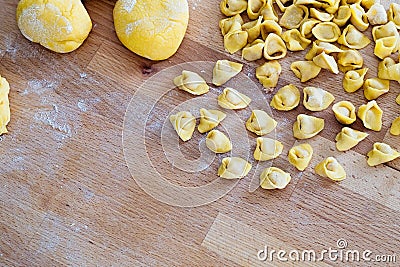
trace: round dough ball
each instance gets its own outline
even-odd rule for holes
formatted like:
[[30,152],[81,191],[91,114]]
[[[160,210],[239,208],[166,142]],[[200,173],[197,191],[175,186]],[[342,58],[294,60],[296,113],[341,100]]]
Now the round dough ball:
[[116,4],[113,12],[115,29],[118,37],[123,44],[131,51],[139,55],[152,60],[163,60],[168,58],[176,52],[180,45],[184,37],[188,23],[189,15],[188,4],[186,0],[161,0],[157,1],[151,0],[119,0]]
[[18,26],[22,34],[29,40],[33,42],[38,43],[51,50],[60,53],[67,53],[76,49],[84,42],[92,28],[92,23],[88,13],[80,0],[21,0],[18,4],[16,14]]

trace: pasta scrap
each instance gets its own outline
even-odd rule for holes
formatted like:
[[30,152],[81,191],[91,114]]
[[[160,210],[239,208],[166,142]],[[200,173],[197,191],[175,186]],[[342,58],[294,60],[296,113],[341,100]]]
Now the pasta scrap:
[[277,124],[277,122],[264,111],[260,110],[253,110],[249,118],[246,122],[246,128],[250,131],[260,136],[267,134],[271,132],[276,128]]
[[182,140],[183,141],[187,141],[191,138],[196,126],[196,120],[195,118],[190,112],[186,111],[181,111],[176,114],[172,115],[169,117],[170,121],[178,135]]
[[218,104],[222,107],[228,109],[236,110],[237,109],[241,109],[245,108],[250,104],[251,100],[249,97],[243,94],[232,88],[226,87],[223,91],[223,93],[218,96]]
[[362,87],[364,83],[364,78],[368,70],[368,68],[362,68],[364,69],[354,70],[350,70],[345,73],[343,80],[343,87],[345,91],[351,93],[356,91]]
[[280,142],[276,140],[269,138],[258,137],[256,140],[256,147],[253,155],[256,160],[261,161],[265,161],[277,158],[282,152],[283,148],[283,144]]
[[294,85],[293,84],[289,84],[279,89],[272,99],[270,105],[272,108],[283,111],[287,111],[291,110],[295,108],[299,105],[300,99],[300,92],[298,88]]
[[399,94],[396,99],[396,102],[399,106],[400,104],[400,94]]
[[315,166],[315,172],[319,175],[323,177],[327,177],[334,181],[341,181],[345,179],[346,177],[346,173],[344,169],[334,157],[328,157]]
[[373,148],[372,150],[368,152],[367,156],[368,158],[367,162],[369,166],[376,166],[393,160],[399,157],[400,157],[400,153],[395,150],[387,144],[378,142],[374,143]]
[[313,154],[313,150],[310,144],[305,143],[293,147],[289,150],[288,157],[288,161],[300,171],[304,171],[306,169],[310,162]]
[[296,121],[293,126],[293,129],[294,137],[298,139],[306,139],[314,137],[316,135],[323,130],[324,126],[324,119],[316,117],[303,114],[299,114]]
[[217,86],[221,86],[233,77],[237,75],[242,69],[243,65],[240,63],[233,62],[226,60],[218,60],[215,65],[213,70],[213,74],[212,83]]
[[206,146],[212,151],[216,153],[224,153],[228,152],[232,150],[232,144],[229,139],[225,134],[218,130],[212,130],[207,134],[206,141]]
[[217,110],[209,110],[202,108],[200,110],[200,121],[198,126],[198,130],[200,133],[204,133],[209,131],[216,127],[221,121],[225,119],[226,115],[226,114],[221,111]]
[[321,111],[329,107],[329,105],[333,102],[335,98],[332,94],[327,91],[320,88],[314,87],[305,87],[303,90],[304,96],[303,100],[303,104],[305,108],[311,111]]
[[335,103],[332,108],[333,111],[336,118],[340,123],[348,125],[354,123],[356,120],[356,111],[355,107],[351,102],[347,101],[341,101],[336,103]]
[[366,138],[369,134],[359,131],[353,129],[348,127],[343,127],[341,131],[337,135],[335,139],[336,141],[336,147],[338,151],[345,151],[349,150],[354,147],[360,142]]
[[264,169],[260,176],[260,186],[264,189],[283,189],[288,185],[291,180],[291,176],[290,173],[285,172],[282,170],[278,168],[274,167],[271,167]]
[[282,70],[279,62],[275,60],[264,63],[263,65],[262,65],[256,68],[256,77],[265,88],[271,88],[276,87],[278,80]]
[[300,80],[301,82],[305,82],[316,77],[319,73],[321,69],[320,67],[316,65],[313,61],[296,61],[291,64],[291,69],[294,73]]
[[205,81],[201,76],[194,72],[183,70],[181,75],[177,76],[173,81],[176,86],[180,89],[184,91],[188,92],[194,95],[201,95],[206,93],[209,91],[209,87]]
[[389,82],[390,81],[377,78],[370,78],[365,81],[363,86],[364,90],[364,95],[367,100],[372,100],[377,98],[383,94],[387,93],[389,90]]
[[375,131],[380,131],[382,127],[382,116],[383,112],[374,99],[366,104],[360,106],[357,114],[360,119],[361,119],[365,128]]
[[398,117],[394,119],[391,125],[390,132],[390,134],[397,136],[399,136],[400,134],[400,117]]
[[227,157],[223,159],[222,160],[221,164],[218,170],[218,174],[221,178],[230,179],[239,179],[245,177],[248,173],[251,170],[252,166],[250,163],[243,159],[239,157]]

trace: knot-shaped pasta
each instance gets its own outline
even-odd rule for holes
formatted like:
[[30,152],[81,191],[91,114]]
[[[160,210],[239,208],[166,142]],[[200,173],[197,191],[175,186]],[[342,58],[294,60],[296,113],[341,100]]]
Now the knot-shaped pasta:
[[209,91],[209,87],[206,82],[201,76],[194,72],[183,70],[181,75],[175,77],[173,81],[176,86],[180,89],[194,95],[201,95],[206,93]]
[[335,74],[338,74],[339,72],[338,67],[336,61],[334,57],[329,55],[324,52],[321,53],[313,58],[313,62],[318,66],[321,68],[326,69]]
[[388,22],[388,18],[387,13],[384,6],[383,5],[379,3],[374,3],[369,9],[366,14],[366,18],[367,17],[370,24],[373,25],[384,24]]
[[356,4],[351,4],[350,7],[351,14],[350,21],[357,29],[361,31],[365,31],[368,27],[369,26],[368,19],[366,15],[365,11],[361,5],[358,3],[354,3]]
[[340,71],[345,72],[350,71],[348,70],[353,70],[357,69],[362,68],[363,64],[364,63],[363,58],[360,52],[356,50],[351,49],[349,50],[343,50],[345,51],[339,53],[338,56],[338,61],[337,61]]
[[250,20],[254,20],[258,18],[261,14],[261,12],[266,4],[266,0],[248,0],[247,11],[248,16]]
[[337,150],[341,151],[345,151],[349,150],[355,146],[360,142],[366,138],[369,134],[359,131],[353,129],[348,127],[343,127],[336,137],[336,146]]
[[256,40],[249,44],[244,48],[242,50],[242,58],[247,60],[248,61],[252,61],[260,59],[263,57],[264,41],[260,39],[256,39]]
[[389,145],[384,143],[383,143],[378,142],[374,143],[373,148],[372,150],[368,152],[367,157],[368,157],[367,164],[370,166],[376,166],[380,164],[388,162],[400,157],[400,153],[395,150],[390,146]]
[[343,5],[339,7],[338,10],[333,19],[333,22],[340,27],[346,25],[351,16],[351,11],[349,6],[347,5]]
[[243,65],[240,63],[233,62],[226,60],[218,60],[215,65],[213,69],[213,74],[212,83],[217,86],[221,86],[233,77],[237,75],[242,69]]
[[318,23],[312,30],[312,33],[316,39],[321,41],[328,42],[336,42],[341,34],[340,28],[334,23],[332,22],[320,22],[322,23]]
[[305,108],[311,111],[321,111],[329,107],[329,105],[333,102],[335,98],[332,94],[327,91],[320,88],[314,87],[305,87],[303,90],[304,96],[303,100],[303,104]]
[[391,125],[390,132],[390,134],[397,136],[399,136],[400,134],[400,117],[398,117],[394,119]]
[[270,116],[264,111],[260,110],[253,110],[250,116],[246,122],[246,128],[250,131],[260,136],[267,134],[271,132],[276,128],[277,124],[277,122]]
[[310,144],[305,143],[293,147],[289,150],[288,157],[288,161],[300,171],[304,171],[306,169],[310,162],[313,154],[313,150]]
[[222,107],[228,109],[233,109],[233,110],[246,108],[250,103],[251,99],[247,96],[243,94],[232,88],[226,87],[223,91],[218,97],[218,104]]
[[343,80],[343,87],[345,91],[351,93],[356,91],[362,87],[364,83],[364,78],[368,70],[368,68],[362,68],[364,69],[354,70],[350,70],[345,73]]
[[221,111],[217,110],[209,110],[202,108],[200,110],[200,121],[198,126],[198,130],[200,133],[204,133],[209,131],[216,127],[226,116],[226,114]]
[[266,5],[262,8],[261,13],[262,16],[264,20],[269,20],[278,21],[278,17],[274,9],[273,4],[273,0],[267,0],[267,1]]
[[340,123],[348,125],[354,123],[356,120],[356,111],[355,107],[351,102],[347,101],[342,101],[335,103],[332,107],[332,109],[336,118]]
[[222,0],[220,4],[220,8],[222,13],[227,16],[233,16],[241,13],[247,9],[247,1],[245,0]]
[[6,127],[10,120],[10,114],[9,99],[8,97],[10,89],[9,84],[5,78],[0,76],[0,135],[1,135],[8,132]]
[[365,81],[363,86],[364,90],[364,95],[367,100],[372,100],[377,98],[383,94],[387,93],[389,90],[389,80],[385,80],[377,78],[370,78]]
[[276,21],[272,20],[266,20],[262,22],[260,28],[261,35],[263,40],[265,40],[270,33],[274,33],[280,36],[282,33],[282,29],[281,27]]
[[368,37],[358,30],[353,25],[349,24],[343,31],[341,36],[339,38],[337,43],[342,44],[352,49],[361,49],[365,47],[371,42]]
[[244,30],[248,33],[248,37],[247,42],[250,43],[257,39],[260,34],[260,28],[262,19],[261,15],[257,20],[251,21],[248,22],[242,25],[242,30]]
[[343,52],[344,51],[333,44],[327,42],[323,42],[318,40],[314,42],[313,43],[312,48],[309,50],[305,56],[305,59],[310,61],[323,52],[327,53],[326,54]]
[[243,30],[237,30],[235,31],[231,31],[227,33],[224,37],[224,44],[225,50],[231,54],[235,53],[241,49],[246,46],[248,38],[248,32]]
[[261,161],[265,161],[277,158],[282,152],[283,148],[283,144],[280,142],[276,140],[269,138],[258,137],[256,140],[256,147],[253,155],[256,160]]
[[195,118],[190,112],[186,111],[181,111],[169,117],[170,121],[178,135],[182,140],[183,141],[187,141],[191,138],[196,126],[196,120]]
[[400,4],[396,3],[391,3],[387,15],[388,13],[388,20],[394,22],[398,30],[399,29],[400,31]]
[[341,181],[345,179],[346,177],[346,173],[344,169],[334,157],[328,157],[322,161],[315,166],[315,172],[320,176],[329,178],[334,181]]
[[223,159],[222,160],[221,164],[218,170],[218,174],[221,178],[230,179],[238,179],[242,178],[247,175],[250,170],[251,170],[252,166],[250,163],[243,159],[239,157],[227,157]]
[[378,65],[378,78],[388,80],[400,81],[400,63],[396,64],[394,60],[392,58],[388,57],[382,60]]
[[280,36],[274,33],[269,33],[265,40],[264,50],[263,54],[266,59],[269,60],[274,60],[282,58],[286,56],[287,52],[286,44],[285,43]]
[[300,25],[300,32],[303,37],[307,38],[311,38],[312,36],[312,30],[316,24],[320,23],[320,21],[313,18],[310,18],[306,20]]
[[296,29],[291,30],[286,31],[282,34],[282,38],[285,42],[288,50],[293,51],[301,51],[305,49],[311,42],[312,41],[302,36],[300,32]]
[[264,63],[263,65],[262,65],[256,68],[256,77],[265,88],[272,88],[276,86],[280,75],[282,70],[279,62],[275,60]]
[[219,22],[219,26],[221,30],[222,35],[225,36],[228,32],[232,31],[236,31],[241,29],[241,25],[243,24],[243,20],[239,13],[237,15],[228,18],[222,19]]
[[265,169],[264,169],[260,176],[260,186],[264,189],[283,189],[288,185],[291,180],[291,176],[290,173],[285,172],[282,170],[276,167],[270,167]]
[[326,12],[323,12],[315,8],[310,8],[310,17],[317,19],[320,21],[325,22],[331,21],[334,17],[334,15]]
[[376,102],[377,101],[373,100],[367,103],[360,106],[357,113],[358,117],[362,120],[364,126],[368,129],[376,131],[380,131],[382,127],[382,116],[383,112]]
[[314,137],[316,135],[323,130],[324,126],[324,119],[316,117],[303,114],[299,114],[293,126],[293,129],[294,137],[298,139],[306,139]]
[[287,29],[295,29],[300,27],[301,23],[307,19],[309,14],[309,11],[307,7],[303,5],[290,5],[290,6],[286,8],[279,22],[279,24],[283,27]]
[[289,84],[289,85],[284,86],[278,90],[276,94],[273,97],[271,101],[270,106],[275,109],[283,111],[287,111],[291,110],[295,108],[299,105],[300,99],[300,92],[298,88],[294,85],[293,84]]
[[218,130],[212,130],[207,134],[206,141],[206,146],[212,151],[216,153],[224,153],[228,152],[232,150],[232,145],[229,139],[225,134]]
[[305,82],[316,77],[319,73],[321,69],[320,67],[316,65],[313,61],[296,61],[291,64],[291,70],[294,72],[295,76],[299,78],[301,82]]

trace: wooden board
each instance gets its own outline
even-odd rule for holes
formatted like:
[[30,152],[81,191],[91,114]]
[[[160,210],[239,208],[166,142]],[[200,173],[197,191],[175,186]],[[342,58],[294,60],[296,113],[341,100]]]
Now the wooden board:
[[[196,172],[172,166],[164,149],[162,141],[164,130],[167,138],[170,127],[167,116],[179,103],[191,103],[193,96],[174,90],[167,76],[176,73],[181,63],[203,61],[207,63],[192,63],[190,67],[199,71],[209,80],[211,76],[210,62],[225,58],[246,63],[241,77],[230,82],[231,87],[255,82],[254,88],[240,88],[253,91],[257,106],[270,101],[272,94],[264,92],[254,76],[254,70],[263,60],[251,63],[242,61],[239,53],[232,55],[225,53],[217,23],[222,18],[218,1],[189,0],[190,22],[186,36],[177,54],[163,62],[154,62],[138,57],[120,44],[113,29],[112,12],[115,1],[87,0],[85,4],[92,19],[94,27],[89,37],[78,51],[64,55],[56,54],[28,41],[20,34],[15,21],[16,0],[0,0],[0,74],[7,78],[11,86],[10,99],[12,116],[8,133],[0,137],[0,266],[7,266],[268,266],[289,265],[281,262],[262,262],[257,259],[257,252],[267,246],[272,249],[321,251],[330,247],[337,248],[336,240],[345,239],[349,249],[373,251],[373,255],[399,253],[400,177],[400,159],[375,168],[367,167],[365,155],[375,141],[384,141],[400,150],[400,139],[387,133],[391,122],[399,113],[399,106],[393,101],[400,92],[399,83],[391,82],[391,91],[377,100],[384,111],[382,132],[366,131],[371,135],[351,151],[344,153],[336,152],[333,139],[341,127],[329,110],[312,114],[325,118],[327,126],[320,135],[310,140],[315,150],[315,156],[309,168],[303,173],[296,172],[286,159],[287,151],[297,141],[292,137],[291,128],[298,113],[310,113],[301,106],[290,112],[271,112],[278,123],[278,130],[273,133],[285,146],[283,154],[272,163],[292,173],[292,180],[286,189],[277,191],[251,190],[256,171],[236,184],[225,182],[220,187],[233,187],[218,200],[199,207],[178,207],[166,204],[150,196],[163,191],[167,184],[152,184],[147,159],[137,159],[133,147],[123,147],[122,133],[144,133],[124,120],[130,101],[140,89],[146,105],[157,90],[142,85],[165,86],[165,94],[157,102],[146,116],[144,144],[150,162],[156,171],[163,174],[164,181],[177,186],[200,188],[216,180],[215,172],[222,157],[212,158],[204,149],[204,135],[196,133],[190,142],[178,144],[183,157],[191,164],[198,158],[209,160],[210,167]],[[342,74],[336,76],[324,71],[314,80],[301,84],[290,70],[291,62],[302,59],[305,53],[291,53],[281,61],[283,70],[277,89],[291,82],[300,88],[317,85],[333,93],[337,100],[349,100],[358,106],[366,102],[361,92],[346,94],[341,87]],[[339,184],[314,175],[312,168],[322,157],[334,155],[347,170],[348,178]],[[370,68],[367,78],[376,76],[377,59],[373,54],[373,46],[363,49],[364,65]],[[350,265],[327,260],[323,262],[301,262],[300,266]],[[135,111],[146,110],[147,105],[132,106],[128,118],[135,118]],[[244,131],[250,150],[254,149],[254,135]],[[245,121],[251,110],[232,113]],[[135,181],[130,170],[150,179]],[[351,266],[373,266],[370,262],[351,262]],[[183,205],[179,193],[169,198]],[[243,123],[227,125],[243,131]],[[213,87],[210,96],[216,95],[222,89]],[[204,99],[203,104],[215,105],[215,100]],[[358,119],[353,128],[364,130]],[[125,161],[124,148],[129,158]],[[381,0],[387,6],[391,1]]]

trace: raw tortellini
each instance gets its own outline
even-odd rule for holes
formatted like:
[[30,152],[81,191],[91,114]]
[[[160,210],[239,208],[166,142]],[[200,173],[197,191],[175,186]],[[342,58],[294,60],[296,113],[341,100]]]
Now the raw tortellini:
[[288,111],[293,109],[297,107],[300,101],[300,92],[298,88],[294,85],[293,84],[289,84],[279,89],[272,99],[270,105],[272,107],[275,109],[283,111]]
[[269,138],[258,137],[256,140],[256,148],[253,155],[256,160],[261,161],[265,161],[273,159],[278,157],[282,152],[283,148],[283,144],[280,142],[276,140]]
[[383,112],[374,99],[366,104],[360,106],[357,114],[360,119],[361,119],[365,128],[376,131],[380,131],[382,127],[382,116]]
[[388,162],[400,157],[400,153],[395,150],[387,144],[378,142],[374,143],[373,148],[367,155],[368,159],[367,162],[369,166],[376,166],[380,164]]
[[322,22],[318,24],[312,29],[312,33],[316,39],[321,41],[328,42],[336,42],[341,34],[340,28],[334,23],[332,22]]
[[223,93],[218,96],[218,104],[223,108],[236,110],[237,109],[242,109],[246,107],[250,104],[251,100],[249,97],[241,93],[234,89],[228,87],[223,90]]
[[365,31],[368,27],[369,26],[368,19],[366,15],[365,11],[359,3],[354,3],[356,4],[351,4],[350,7],[351,14],[350,21],[357,29],[361,31]]
[[285,42],[288,50],[293,51],[301,51],[305,49],[311,42],[312,41],[302,36],[300,32],[296,29],[291,30],[286,31],[282,34],[282,38]]
[[364,78],[368,70],[368,68],[364,68],[362,69],[354,70],[350,70],[345,73],[343,80],[343,87],[345,91],[351,93],[356,91],[362,87],[364,83]]
[[225,36],[228,32],[233,31],[240,30],[243,23],[243,21],[242,17],[238,14],[234,16],[220,20],[219,25],[222,35]]
[[287,29],[294,29],[299,28],[302,22],[308,18],[309,12],[307,7],[302,5],[290,5],[290,6],[286,8],[279,22],[279,24],[283,27]]
[[242,50],[242,58],[243,58],[249,61],[252,61],[260,59],[263,57],[264,41],[260,39],[257,39],[251,43],[247,45]]
[[225,50],[232,54],[238,51],[244,47],[246,46],[248,38],[248,32],[240,29],[241,30],[229,31],[224,37],[224,44]]
[[347,5],[343,5],[339,7],[338,10],[333,19],[333,22],[340,27],[344,26],[347,23],[351,16],[351,11],[349,6]]
[[294,137],[298,139],[306,139],[314,137],[316,135],[323,130],[324,126],[324,119],[311,116],[303,114],[299,114],[296,121],[293,126],[293,129]]
[[237,75],[242,69],[243,65],[240,63],[233,62],[226,60],[218,60],[215,65],[213,70],[213,74],[212,83],[217,86],[221,86],[233,77]]
[[399,33],[394,22],[390,21],[386,24],[373,27],[372,31],[372,35],[375,42],[374,54],[381,59],[389,56],[393,53],[399,50]]
[[365,139],[368,135],[369,134],[359,131],[358,131],[348,127],[344,127],[337,135],[335,141],[336,139],[336,148],[340,151],[345,151],[349,150],[355,146],[360,142]]
[[260,33],[262,17],[261,15],[257,20],[253,21],[250,21],[242,25],[242,30],[244,30],[248,33],[248,37],[246,43],[248,42],[250,43],[257,39],[260,34]]
[[262,11],[267,3],[266,4],[266,0],[248,0],[247,12],[249,19],[253,20],[258,18],[261,14]]
[[222,13],[227,16],[233,16],[241,13],[247,9],[247,1],[245,0],[222,0],[220,4],[220,8]]
[[264,63],[263,65],[262,65],[256,68],[256,77],[265,88],[271,88],[276,86],[278,82],[278,80],[282,70],[279,62],[275,60]]
[[310,162],[313,154],[313,150],[310,144],[305,143],[293,147],[289,150],[288,157],[288,161],[300,171],[304,171],[306,169]]
[[251,170],[252,166],[250,163],[243,159],[238,157],[227,157],[223,159],[221,164],[218,170],[218,175],[222,178],[229,179],[233,179],[242,178],[247,175],[250,170]]
[[263,55],[268,60],[274,60],[282,58],[286,56],[287,52],[286,44],[285,43],[280,36],[274,33],[269,33],[265,40]]
[[198,126],[198,130],[200,133],[204,133],[209,131],[216,127],[226,116],[226,114],[218,110],[207,110],[203,108],[201,109],[200,110],[200,122]]
[[6,126],[9,123],[10,119],[10,111],[8,95],[10,89],[9,84],[5,78],[0,76],[0,135],[1,135],[8,132]]
[[291,181],[291,177],[290,173],[285,172],[282,170],[278,168],[274,167],[270,167],[265,169],[264,169],[260,176],[260,186],[264,189],[282,189],[286,187],[289,183]]
[[338,43],[346,46],[351,49],[361,49],[365,47],[371,42],[367,36],[366,36],[361,32],[356,29],[353,25],[349,24],[343,31],[341,36],[339,37],[338,42]]
[[321,162],[315,166],[315,172],[319,175],[323,177],[327,177],[334,181],[340,181],[345,179],[346,177],[346,173],[344,169],[334,157],[328,157]]
[[377,98],[383,94],[388,92],[389,90],[389,82],[388,80],[384,80],[377,78],[370,78],[365,81],[363,86],[364,88],[364,95],[368,100],[372,100]]
[[394,119],[391,125],[390,132],[391,134],[396,136],[400,135],[400,117],[398,117]]
[[183,70],[181,75],[178,76],[173,80],[175,85],[180,89],[190,93],[194,95],[199,95],[207,93],[209,91],[209,87],[205,81],[201,76],[194,72]]
[[206,146],[212,151],[216,153],[224,153],[228,152],[232,149],[232,145],[229,139],[225,134],[218,130],[212,130],[207,134],[206,141]]
[[395,62],[392,58],[388,57],[382,60],[378,65],[378,78],[388,80],[392,80],[400,82],[400,63],[395,64]]
[[250,131],[260,136],[267,134],[271,132],[276,128],[277,122],[264,111],[260,110],[253,110],[249,118],[246,122],[246,128]]
[[337,61],[339,68],[342,72],[348,72],[346,71],[362,68],[363,64],[363,58],[360,52],[356,50],[351,49],[349,50],[343,50],[345,51],[339,53],[338,56],[338,61]]
[[342,101],[335,103],[332,107],[332,109],[336,118],[340,123],[348,125],[354,123],[356,120],[356,111],[355,107],[351,102],[347,101]]
[[324,52],[323,52],[318,55],[317,55],[312,59],[315,64],[319,67],[325,69],[326,69],[335,74],[338,74],[339,72],[338,67],[336,61],[334,57],[329,55]]
[[370,24],[373,25],[383,24],[387,23],[388,19],[387,13],[384,6],[383,5],[379,3],[376,3],[371,6],[366,14],[367,17]]
[[330,104],[334,101],[335,97],[330,93],[320,88],[314,87],[305,87],[303,90],[304,96],[303,100],[303,104],[305,108],[311,111],[320,111],[325,109],[329,107]]
[[296,61],[291,64],[291,69],[295,75],[299,78],[301,82],[305,82],[318,76],[319,72],[321,71],[321,67],[317,66],[313,61]]
[[400,31],[400,4],[395,3],[391,3],[388,12],[388,20],[394,22],[398,30],[399,29]]
[[181,111],[174,115],[171,115],[169,119],[173,126],[175,130],[183,141],[187,141],[191,138],[196,126],[196,120],[194,116],[189,112],[185,111]]

